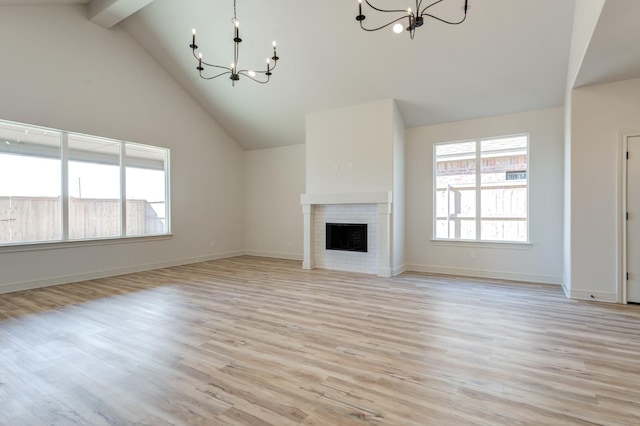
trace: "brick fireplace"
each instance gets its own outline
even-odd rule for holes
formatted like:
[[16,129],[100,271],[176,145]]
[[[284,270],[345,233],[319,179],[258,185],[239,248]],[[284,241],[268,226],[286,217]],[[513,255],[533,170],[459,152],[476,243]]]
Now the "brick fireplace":
[[[318,268],[375,274],[382,277],[390,277],[392,272],[391,255],[391,215],[392,199],[391,192],[367,192],[363,193],[305,194],[301,196],[304,218],[304,254],[303,269],[309,269]],[[368,234],[368,252],[354,252],[327,250],[325,238],[326,223],[356,223],[367,224]]]

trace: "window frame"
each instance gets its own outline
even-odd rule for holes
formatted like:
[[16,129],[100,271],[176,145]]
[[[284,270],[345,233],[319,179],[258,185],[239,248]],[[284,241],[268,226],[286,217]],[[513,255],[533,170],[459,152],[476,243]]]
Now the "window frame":
[[[140,241],[162,240],[172,238],[170,170],[171,148],[138,143],[117,139],[74,132],[0,119],[0,125],[19,126],[30,129],[56,133],[60,139],[59,149],[60,153],[60,171],[59,175],[61,187],[60,195],[61,199],[60,213],[61,217],[61,238],[53,240],[0,242],[0,253],[30,251],[36,250],[98,245],[106,245]],[[70,136],[100,140],[118,144],[120,149],[119,173],[120,177],[120,232],[118,236],[87,238],[69,238],[69,207],[70,194],[69,187],[69,164],[70,160],[69,140]],[[127,164],[126,145],[132,145],[159,150],[163,150],[164,164],[165,227],[165,233],[127,235],[126,222],[126,170]]]
[[[530,211],[531,190],[530,183],[530,155],[531,135],[528,133],[516,133],[510,134],[440,142],[433,143],[432,150],[432,180],[433,184],[431,189],[432,195],[432,236],[431,241],[444,244],[451,243],[456,245],[468,243],[474,245],[497,245],[504,246],[508,245],[519,246],[528,246],[532,244],[531,240],[530,225],[531,220]],[[527,202],[526,211],[526,229],[527,237],[526,241],[512,240],[492,240],[482,239],[482,231],[481,227],[482,219],[481,190],[482,192],[482,141],[518,137],[526,137],[526,187],[527,191],[526,198]],[[436,150],[438,146],[466,143],[475,142],[475,222],[476,226],[474,239],[452,238],[437,237],[437,159]]]

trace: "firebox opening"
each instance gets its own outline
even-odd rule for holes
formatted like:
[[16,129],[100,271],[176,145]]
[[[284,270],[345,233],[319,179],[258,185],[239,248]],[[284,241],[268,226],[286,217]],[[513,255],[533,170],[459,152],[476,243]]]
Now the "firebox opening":
[[367,224],[326,223],[326,250],[333,250],[352,251],[361,252],[368,252],[367,237]]

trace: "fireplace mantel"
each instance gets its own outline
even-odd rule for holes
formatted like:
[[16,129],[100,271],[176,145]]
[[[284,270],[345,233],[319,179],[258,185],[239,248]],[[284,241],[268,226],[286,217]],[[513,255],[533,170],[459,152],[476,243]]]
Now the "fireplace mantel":
[[367,192],[347,193],[301,194],[301,201],[304,217],[304,252],[303,269],[314,269],[313,249],[314,243],[313,225],[314,221],[314,206],[327,205],[339,205],[372,204],[377,206],[378,218],[378,256],[377,275],[381,277],[390,277],[392,272],[391,253],[391,223],[392,201],[392,192]]
[[389,191],[385,192],[368,192],[346,193],[307,194],[301,194],[301,205],[311,205],[346,204],[390,204],[392,201],[392,193]]

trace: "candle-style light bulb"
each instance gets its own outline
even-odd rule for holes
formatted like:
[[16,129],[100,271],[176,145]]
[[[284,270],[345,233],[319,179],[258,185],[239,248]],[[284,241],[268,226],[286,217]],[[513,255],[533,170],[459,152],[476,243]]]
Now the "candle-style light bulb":
[[196,34],[196,30],[194,27],[192,30],[192,43],[190,47],[194,50],[196,49],[195,38]]
[[409,9],[406,11],[408,11],[408,15],[412,15],[412,11],[411,8],[407,8]]
[[202,57],[203,57],[202,53],[199,53],[198,57],[199,61],[199,64],[198,69],[201,70],[202,70]]
[[359,6],[359,16],[362,15],[362,0],[358,0]]

